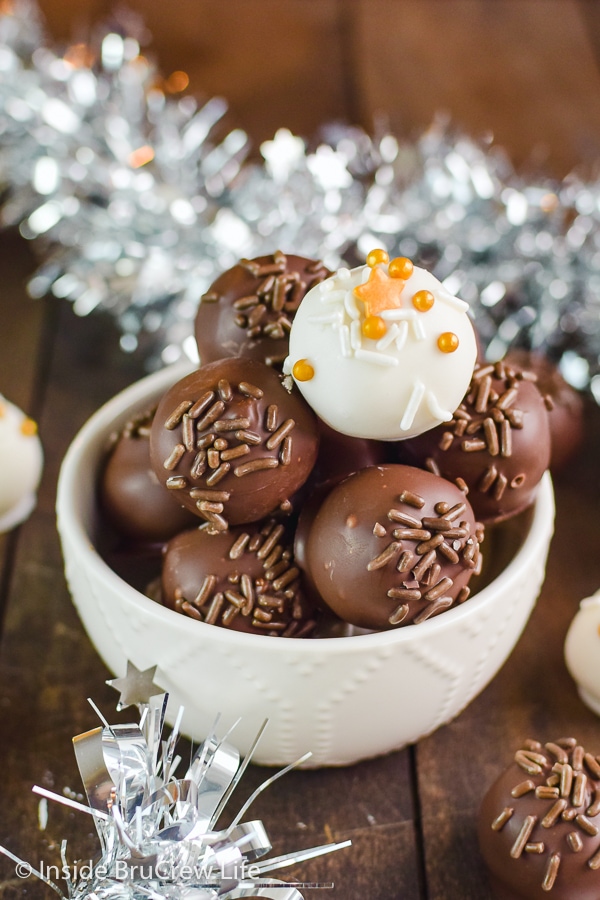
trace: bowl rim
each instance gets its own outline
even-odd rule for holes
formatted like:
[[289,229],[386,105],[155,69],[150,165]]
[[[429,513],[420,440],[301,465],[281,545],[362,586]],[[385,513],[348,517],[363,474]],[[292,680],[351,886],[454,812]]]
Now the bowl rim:
[[[87,420],[74,437],[63,459],[58,477],[56,508],[58,528],[63,543],[67,539],[81,565],[90,571],[111,590],[121,593],[124,600],[145,615],[149,615],[167,624],[181,625],[181,615],[144,595],[117,575],[98,553],[80,515],[81,499],[87,493],[79,488],[91,476],[87,458],[91,452],[99,458],[110,437],[145,400],[147,404],[163,389],[196,368],[197,364],[188,361],[171,364],[129,385],[105,403]],[[540,482],[529,529],[522,545],[505,569],[489,584],[466,602],[415,626],[350,636],[322,638],[311,640],[290,638],[278,641],[267,635],[254,635],[220,628],[185,617],[186,628],[198,629],[199,638],[203,630],[205,641],[210,628],[211,640],[229,647],[241,646],[264,651],[268,645],[275,654],[305,653],[309,656],[314,653],[343,654],[359,650],[374,650],[409,643],[417,636],[432,638],[453,624],[458,626],[470,617],[473,610],[493,603],[499,592],[516,579],[529,558],[536,557],[539,545],[547,542],[554,518],[554,498],[551,477],[547,470]],[[89,490],[94,491],[96,486],[88,480]]]

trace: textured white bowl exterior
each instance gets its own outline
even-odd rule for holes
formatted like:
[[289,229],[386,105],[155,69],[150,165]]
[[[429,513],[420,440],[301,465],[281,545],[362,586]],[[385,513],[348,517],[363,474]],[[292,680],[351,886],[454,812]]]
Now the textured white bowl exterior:
[[468,602],[424,623],[381,633],[314,640],[281,639],[243,634],[197,622],[159,605],[124,583],[103,561],[93,547],[96,472],[110,433],[190,369],[177,365],[151,375],[114,397],[85,424],[66,454],[60,474],[57,504],[58,522],[69,588],[85,629],[109,670],[123,676],[129,659],[141,670],[158,664],[156,680],[169,693],[172,718],[184,706],[183,733],[201,741],[220,711],[223,730],[241,716],[234,743],[244,754],[265,717],[270,721],[253,758],[258,763],[278,765],[290,763],[310,749],[312,766],[343,765],[398,749],[423,737],[456,716],[489,682],[509,655],[524,628],[541,587],[554,518],[553,491],[548,474],[541,485],[531,527],[521,550],[498,578]]

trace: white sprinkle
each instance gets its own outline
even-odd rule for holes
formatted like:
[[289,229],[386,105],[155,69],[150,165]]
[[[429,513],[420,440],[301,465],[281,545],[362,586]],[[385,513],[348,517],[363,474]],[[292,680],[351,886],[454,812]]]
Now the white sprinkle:
[[48,820],[48,803],[46,798],[41,798],[38,805],[38,817],[39,829],[43,832],[46,828]]
[[348,358],[352,356],[352,351],[350,337],[350,331],[347,325],[341,324],[338,329],[340,341],[340,347],[341,353],[344,358]]
[[412,392],[403,417],[400,424],[400,430],[405,431],[410,429],[414,421],[415,416],[417,412],[426,390],[425,385],[422,381],[416,380],[413,387]]
[[426,395],[426,400],[427,406],[432,415],[437,419],[444,422],[450,421],[452,418],[452,413],[442,408],[439,404],[436,397],[430,389]]
[[[395,323],[393,323],[384,336],[377,342],[376,346],[378,350],[384,350],[397,339],[400,333],[400,327]],[[406,323],[403,323],[406,327]]]
[[360,311],[356,303],[356,298],[353,290],[350,290],[345,293],[344,302],[344,306],[349,316],[353,319],[358,319],[360,316]]
[[453,295],[442,286],[437,291],[437,299],[447,304],[460,311],[465,311],[469,309],[469,304]]
[[381,316],[384,320],[393,321],[401,321],[405,320],[412,321],[417,318],[417,311],[413,309],[389,309],[381,311]]
[[334,280],[330,278],[323,281],[319,283],[318,288],[321,295],[329,293],[337,289],[336,288]]
[[397,366],[399,362],[397,358],[373,351],[362,349],[357,349],[355,352],[355,357],[360,360],[382,366]]
[[343,314],[341,310],[334,310],[333,312],[321,315],[313,315],[308,317],[308,321],[315,324],[340,324],[343,320]]
[[422,321],[417,315],[412,321],[412,327],[414,336],[417,341],[424,340],[426,336]]
[[362,339],[361,324],[359,320],[353,320],[350,325],[350,341],[352,349],[356,350],[362,347]]
[[408,333],[408,322],[401,322],[398,328],[399,333],[396,342],[396,350],[401,351],[405,345]]
[[290,355],[284,360],[282,370],[284,375],[290,375],[293,367]]
[[324,304],[343,303],[346,291],[341,290],[329,290],[329,291],[322,293],[320,297],[320,301]]

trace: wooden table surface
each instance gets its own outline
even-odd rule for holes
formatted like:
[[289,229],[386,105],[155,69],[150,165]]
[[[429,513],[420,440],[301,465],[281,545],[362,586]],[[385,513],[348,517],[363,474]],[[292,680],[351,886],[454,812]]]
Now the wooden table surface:
[[[436,109],[444,108],[474,136],[492,130],[519,167],[542,162],[548,172],[562,176],[575,166],[600,160],[600,10],[598,3],[569,0],[299,0],[181,0],[168,4],[128,2],[144,12],[165,70],[187,68],[193,90],[226,95],[237,118],[258,142],[284,124],[309,137],[323,122],[338,118],[368,126],[381,110],[402,136],[427,125]],[[584,707],[562,661],[564,635],[580,600],[600,587],[598,532],[600,412],[589,403],[585,444],[576,462],[556,481],[557,523],[541,597],[519,645],[494,681],[456,720],[411,748],[348,768],[290,773],[260,799],[254,811],[264,822],[278,852],[351,837],[354,848],[306,864],[292,873],[302,879],[336,882],[332,897],[357,900],[397,897],[408,900],[486,900],[490,895],[475,843],[475,814],[485,789],[525,737],[549,740],[570,733],[600,753],[600,720]],[[101,316],[78,319],[68,305],[54,299],[33,302],[25,293],[25,281],[35,268],[34,249],[14,233],[4,233],[0,242],[0,391],[38,420],[47,459],[38,505],[30,519],[16,531],[0,537],[0,606],[3,624],[0,657],[0,842],[32,863],[57,863],[60,840],[67,837],[73,857],[92,858],[97,846],[86,817],[53,804],[45,831],[38,826],[38,800],[30,791],[35,782],[59,792],[82,790],[70,738],[97,724],[86,698],[90,695],[105,712],[114,709],[116,695],[104,682],[109,676],[80,625],[65,584],[54,514],[57,473],[67,446],[81,424],[106,399],[143,374],[142,362],[122,353],[111,321]],[[98,17],[108,4],[48,0],[41,4],[57,37]],[[54,896],[34,879],[19,880],[10,861],[0,858],[0,898]],[[245,781],[247,793],[265,777],[265,771],[251,766]]]

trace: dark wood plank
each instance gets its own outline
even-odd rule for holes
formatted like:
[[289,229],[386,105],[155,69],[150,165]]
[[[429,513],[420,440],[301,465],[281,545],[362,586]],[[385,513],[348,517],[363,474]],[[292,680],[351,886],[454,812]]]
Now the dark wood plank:
[[[30,247],[15,231],[7,230],[0,235],[0,270],[3,282],[0,297],[0,394],[33,417],[37,417],[39,407],[35,393],[39,347],[43,332],[44,302],[31,300],[26,291],[26,279],[34,271],[35,261]],[[11,557],[14,540],[11,534],[0,534],[0,630]]]
[[406,137],[429,126],[436,112],[447,111],[456,125],[474,137],[491,133],[518,166],[534,163],[558,175],[596,159],[600,150],[600,96],[595,58],[578,5],[570,0],[527,0],[499,2],[484,0],[406,0],[402,4],[389,0],[358,0],[354,34],[356,76],[360,92],[361,121],[367,125],[377,113],[388,118],[394,131]]
[[[184,70],[190,77],[189,91],[198,97],[222,96],[227,100],[231,111],[231,124],[246,129],[256,146],[272,136],[279,127],[286,127],[303,136],[311,137],[323,122],[348,117],[342,51],[338,35],[338,0],[247,0],[178,0],[175,13],[172,5],[144,0],[131,0],[127,7],[139,13],[152,39],[144,51],[156,60],[160,72],[167,78],[173,71]],[[40,0],[52,35],[65,40],[72,25],[77,35],[83,31],[82,20],[99,20],[99,3],[88,2],[82,5],[79,0]],[[107,14],[113,4],[104,3]]]
[[544,587],[530,620],[515,650],[495,680],[458,719],[418,745],[417,752],[420,797],[426,854],[428,897],[432,900],[459,897],[469,900],[487,900],[475,834],[476,815],[486,789],[508,764],[524,739],[531,737],[543,742],[571,734],[596,753],[600,751],[598,718],[583,705],[562,659],[565,634],[581,599],[592,594],[600,584],[600,560],[598,556],[596,513],[600,499],[598,472],[598,448],[600,444],[600,409],[590,405],[586,419],[586,446],[568,471],[555,481],[557,516]]

